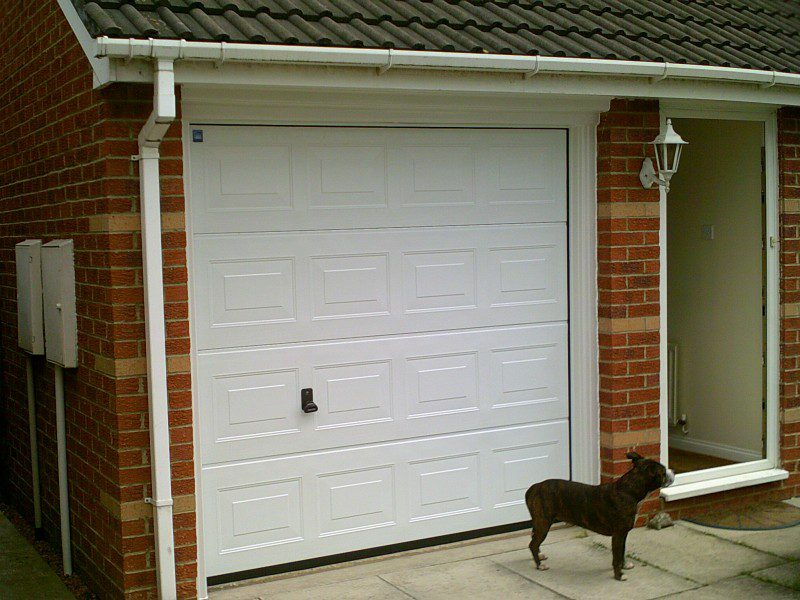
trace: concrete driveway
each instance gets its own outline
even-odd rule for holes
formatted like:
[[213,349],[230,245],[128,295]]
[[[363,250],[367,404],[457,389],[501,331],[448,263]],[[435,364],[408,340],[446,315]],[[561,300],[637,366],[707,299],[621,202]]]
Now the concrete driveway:
[[637,529],[629,535],[627,550],[636,567],[627,573],[628,581],[618,582],[612,577],[610,539],[572,526],[552,530],[545,543],[550,571],[535,571],[527,546],[529,533],[521,532],[351,563],[212,588],[209,597],[214,600],[409,600],[468,599],[472,600],[557,599],[640,599],[667,598],[679,600],[800,599],[800,526],[781,530],[750,532],[713,529],[680,522],[673,527],[661,530]]

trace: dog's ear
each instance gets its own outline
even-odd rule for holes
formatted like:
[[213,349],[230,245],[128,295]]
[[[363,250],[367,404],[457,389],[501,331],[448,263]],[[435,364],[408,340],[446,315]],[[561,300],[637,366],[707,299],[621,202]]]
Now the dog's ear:
[[626,456],[635,463],[638,461],[643,460],[642,456],[635,452],[628,452]]

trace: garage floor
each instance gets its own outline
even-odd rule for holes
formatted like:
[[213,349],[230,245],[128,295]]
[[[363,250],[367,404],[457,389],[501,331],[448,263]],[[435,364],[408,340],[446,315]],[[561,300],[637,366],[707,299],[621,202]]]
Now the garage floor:
[[273,600],[442,600],[456,598],[475,600],[549,599],[566,598],[585,600],[615,598],[635,599],[672,598],[683,600],[729,600],[737,598],[800,599],[800,527],[760,532],[719,530],[680,522],[674,527],[658,531],[639,529],[629,535],[628,552],[637,566],[627,573],[628,581],[618,582],[612,578],[610,539],[572,527],[552,531],[545,543],[550,571],[535,572],[527,547],[528,535],[523,532],[355,563],[212,588],[209,596],[214,600],[268,599]]

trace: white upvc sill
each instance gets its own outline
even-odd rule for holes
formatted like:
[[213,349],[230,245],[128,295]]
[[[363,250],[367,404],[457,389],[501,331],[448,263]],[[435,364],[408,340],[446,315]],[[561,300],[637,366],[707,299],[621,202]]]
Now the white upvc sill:
[[787,471],[780,469],[769,469],[743,474],[734,475],[667,487],[661,489],[660,496],[668,502],[714,493],[750,486],[768,483],[787,479],[789,475]]

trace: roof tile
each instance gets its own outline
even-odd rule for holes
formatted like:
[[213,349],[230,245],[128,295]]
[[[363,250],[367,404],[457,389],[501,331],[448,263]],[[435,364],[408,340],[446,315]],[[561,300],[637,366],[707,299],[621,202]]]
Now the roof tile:
[[763,69],[800,73],[800,1],[788,0],[461,0],[72,0],[91,33],[96,36],[181,39],[269,44],[287,44],[513,54],[661,61]]

